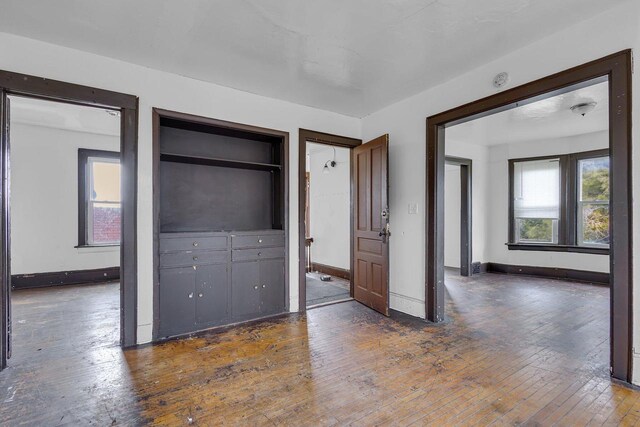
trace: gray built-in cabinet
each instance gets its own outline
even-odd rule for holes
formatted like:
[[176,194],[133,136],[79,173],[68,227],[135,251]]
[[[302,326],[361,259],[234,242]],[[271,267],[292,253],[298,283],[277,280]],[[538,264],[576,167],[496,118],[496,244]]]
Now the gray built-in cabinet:
[[257,319],[284,312],[286,308],[285,275],[284,187],[283,138],[198,123],[161,118],[159,148],[160,152],[158,201],[159,206],[158,273],[156,339],[186,334],[217,326]]

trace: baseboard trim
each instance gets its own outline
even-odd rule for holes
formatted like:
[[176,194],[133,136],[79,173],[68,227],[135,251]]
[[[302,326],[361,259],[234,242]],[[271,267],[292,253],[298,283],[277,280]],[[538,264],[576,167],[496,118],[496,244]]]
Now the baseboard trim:
[[318,263],[312,263],[311,267],[312,271],[317,271],[321,273],[326,274],[347,280],[351,280],[351,274],[350,270],[340,268],[326,265]]
[[537,277],[568,280],[598,284],[605,285],[610,285],[610,274],[608,273],[560,268],[532,266],[526,266],[495,263],[487,263],[487,272],[504,274],[523,275]]
[[425,301],[420,299],[396,293],[390,291],[389,294],[390,299],[389,304],[389,308],[409,315],[415,317],[423,319],[425,318]]
[[46,287],[63,285],[84,284],[90,284],[115,281],[120,280],[120,267],[108,267],[96,269],[69,271],[37,273],[31,274],[11,275],[11,281],[12,289],[25,289]]

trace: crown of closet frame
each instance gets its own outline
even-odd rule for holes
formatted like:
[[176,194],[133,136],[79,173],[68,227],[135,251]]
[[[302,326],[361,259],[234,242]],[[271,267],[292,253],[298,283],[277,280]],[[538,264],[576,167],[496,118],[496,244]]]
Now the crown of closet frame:
[[251,131],[244,124],[235,129],[231,124],[222,126],[160,115],[156,146],[158,153],[156,203],[158,225],[157,268],[158,285],[154,334],[156,339],[182,335],[218,326],[262,318],[286,312],[284,203],[286,167],[284,160],[285,138],[281,136]]

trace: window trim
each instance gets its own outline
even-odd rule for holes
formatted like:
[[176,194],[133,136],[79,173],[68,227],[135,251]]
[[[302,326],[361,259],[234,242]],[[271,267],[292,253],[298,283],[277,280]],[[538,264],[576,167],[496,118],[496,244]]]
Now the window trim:
[[79,148],[78,151],[78,244],[76,248],[116,247],[120,246],[122,242],[112,243],[89,244],[87,236],[88,230],[87,215],[88,211],[89,195],[87,188],[88,168],[89,158],[94,157],[101,157],[111,159],[118,159],[121,165],[121,157],[120,152],[101,150]]
[[[601,157],[610,157],[609,149],[600,149],[574,153],[509,159],[508,163],[509,173],[509,200],[508,241],[507,245],[509,250],[545,251],[582,253],[606,255],[610,253],[609,247],[580,246],[576,243],[578,239],[577,232],[577,212],[578,202],[577,198],[578,180],[578,162],[582,160]],[[560,214],[558,224],[558,242],[554,244],[546,243],[517,243],[515,239],[514,188],[514,166],[516,162],[523,162],[550,159],[559,159],[560,171]]]

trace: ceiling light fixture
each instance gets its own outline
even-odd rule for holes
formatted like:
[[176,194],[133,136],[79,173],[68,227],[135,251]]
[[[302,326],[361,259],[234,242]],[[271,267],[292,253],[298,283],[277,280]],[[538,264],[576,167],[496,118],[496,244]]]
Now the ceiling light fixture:
[[574,105],[570,107],[570,109],[573,113],[578,114],[584,116],[588,113],[594,110],[597,104],[597,102],[592,101],[590,102],[585,102]]
[[333,158],[325,162],[322,173],[327,174],[330,172],[330,168],[335,168],[337,164],[336,160],[335,162],[335,158],[336,152],[335,147],[331,147],[333,148]]

